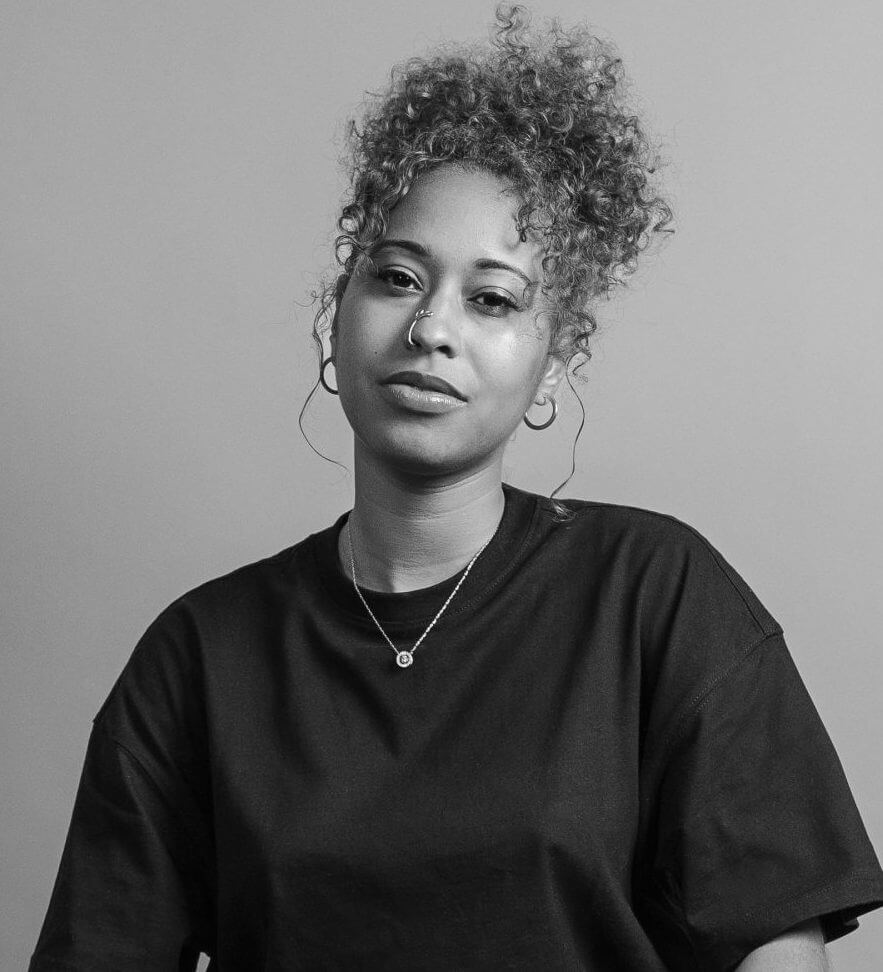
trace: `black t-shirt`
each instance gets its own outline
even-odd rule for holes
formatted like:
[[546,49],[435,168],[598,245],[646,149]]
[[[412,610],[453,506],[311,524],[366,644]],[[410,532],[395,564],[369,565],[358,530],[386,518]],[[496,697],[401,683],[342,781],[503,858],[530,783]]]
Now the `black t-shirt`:
[[[147,631],[95,720],[62,864],[30,972],[55,969],[107,972],[192,969],[201,949],[219,970],[396,970],[418,972],[461,970],[724,970],[790,926],[820,915],[829,940],[855,927],[855,916],[883,903],[883,877],[828,737],[789,656],[780,628],[737,574],[698,533],[671,517],[621,506],[571,500],[572,521],[556,521],[545,499],[505,486],[506,508],[498,531],[408,669],[399,668],[338,564],[337,537],[345,518],[286,551],[203,585],[172,604]],[[453,588],[457,579],[405,594],[367,594],[373,610],[399,647],[411,646]]]

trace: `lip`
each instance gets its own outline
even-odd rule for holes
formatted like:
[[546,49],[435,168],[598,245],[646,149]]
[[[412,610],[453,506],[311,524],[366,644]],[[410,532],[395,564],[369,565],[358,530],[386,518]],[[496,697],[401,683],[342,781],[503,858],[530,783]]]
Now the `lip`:
[[465,402],[467,397],[455,387],[440,377],[426,373],[414,371],[403,371],[392,374],[383,380],[382,384],[388,386],[392,385],[409,386],[427,392],[433,392]]
[[397,408],[413,413],[428,414],[445,414],[466,406],[466,399],[461,392],[449,383],[435,376],[419,372],[403,371],[389,376],[379,384],[384,397]]

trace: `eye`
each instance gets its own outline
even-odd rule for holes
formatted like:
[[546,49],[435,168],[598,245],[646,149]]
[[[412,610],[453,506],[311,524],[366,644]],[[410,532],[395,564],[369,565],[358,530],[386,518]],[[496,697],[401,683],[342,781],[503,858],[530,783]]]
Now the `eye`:
[[521,309],[517,303],[510,295],[494,291],[485,291],[473,297],[473,301],[482,309],[482,312],[493,316],[503,316],[510,311],[516,311]]
[[397,267],[386,267],[378,269],[376,276],[380,280],[388,284],[395,290],[401,290],[412,291],[419,288],[419,283],[409,272]]

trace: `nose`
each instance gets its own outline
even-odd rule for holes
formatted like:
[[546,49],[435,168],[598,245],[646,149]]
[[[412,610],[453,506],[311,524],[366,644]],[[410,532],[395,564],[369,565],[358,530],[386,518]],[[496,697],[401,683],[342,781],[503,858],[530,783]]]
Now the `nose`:
[[439,352],[449,357],[455,356],[460,351],[460,337],[455,315],[439,301],[424,303],[416,312],[414,317],[409,320],[405,340],[409,348],[418,349],[426,353]]

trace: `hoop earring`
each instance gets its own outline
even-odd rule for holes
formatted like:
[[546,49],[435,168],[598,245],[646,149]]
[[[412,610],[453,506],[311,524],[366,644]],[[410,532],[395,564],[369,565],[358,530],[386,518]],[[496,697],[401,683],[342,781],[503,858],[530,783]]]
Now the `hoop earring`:
[[553,398],[545,398],[543,405],[551,403],[552,407],[552,412],[550,417],[544,423],[538,424],[533,423],[528,419],[527,414],[524,415],[523,420],[527,427],[533,430],[539,431],[548,428],[556,419],[558,410],[557,401]]
[[321,366],[319,380],[322,386],[326,391],[335,396],[339,394],[338,390],[330,386],[327,381],[325,375],[325,371],[328,365],[333,363],[333,359],[329,357],[323,360]]
[[417,310],[414,318],[408,330],[406,341],[408,347],[417,347],[417,342],[414,341],[412,335],[413,329],[417,322],[422,318],[432,316],[433,312],[421,308]]

